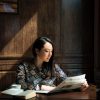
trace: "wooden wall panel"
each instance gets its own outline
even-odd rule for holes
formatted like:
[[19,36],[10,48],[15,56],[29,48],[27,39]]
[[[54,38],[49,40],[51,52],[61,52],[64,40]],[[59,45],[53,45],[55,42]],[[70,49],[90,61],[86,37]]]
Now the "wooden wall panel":
[[0,90],[6,89],[7,88],[13,83],[15,83],[16,75],[16,71],[17,65],[19,61],[17,60],[0,60]]
[[[66,64],[66,69],[69,64],[70,64],[70,67],[77,64],[79,66],[73,68],[77,69],[77,73],[79,70],[81,71],[84,73],[88,74],[87,75],[88,82],[92,82],[94,81],[94,77],[93,75],[94,71],[93,58],[93,25],[92,20],[93,22],[93,9],[89,2],[89,0],[87,1],[88,0],[81,1],[83,0],[62,0],[61,13],[61,39],[60,37],[61,43],[61,50],[63,58],[62,58],[61,62],[62,64]],[[92,10],[90,13],[90,9],[92,9]],[[85,68],[86,70],[84,70]],[[83,69],[84,71],[82,71]],[[92,77],[91,75],[92,73]]]
[[1,91],[7,88],[13,83],[15,83],[16,76],[16,72],[14,71],[0,71],[0,91]]
[[[60,9],[59,7],[60,5],[59,0],[19,0],[19,13],[17,14],[0,14],[0,53],[0,90],[6,88],[15,81],[15,75],[16,67],[21,60],[24,59],[31,59],[32,57],[31,48],[34,41],[38,36],[47,36],[49,37],[55,42],[56,39],[56,45],[58,46],[55,46],[57,53],[59,48],[59,53],[60,51],[60,47],[58,43],[57,44],[58,40],[60,44],[59,38],[60,36],[60,12],[59,14]],[[10,81],[9,79],[10,77]],[[3,88],[2,86],[3,84]]]
[[100,38],[99,40],[100,36],[100,1],[99,0],[95,0],[95,4],[94,2],[95,6],[95,11],[94,24],[94,64],[95,68],[94,69],[95,77],[95,81],[98,88],[100,88],[100,45],[99,47],[100,43],[99,45],[100,41]]
[[[82,9],[81,0],[73,0],[75,1],[69,0],[62,0],[62,5],[61,10],[62,8],[61,13],[61,31],[62,35],[61,36],[62,50],[65,55],[66,53],[66,56],[70,54],[70,55],[73,54],[71,55],[76,54],[80,54],[81,56],[82,52],[82,46],[81,48],[82,44],[82,34],[83,36],[82,27],[82,17],[81,12],[82,14]],[[66,43],[66,47],[65,45]]]
[[[64,69],[64,72],[67,73],[67,76],[71,76],[80,75],[87,72],[89,70],[87,68],[83,68],[82,65],[83,64],[61,64],[61,68]],[[86,73],[86,78],[88,78],[87,74]]]

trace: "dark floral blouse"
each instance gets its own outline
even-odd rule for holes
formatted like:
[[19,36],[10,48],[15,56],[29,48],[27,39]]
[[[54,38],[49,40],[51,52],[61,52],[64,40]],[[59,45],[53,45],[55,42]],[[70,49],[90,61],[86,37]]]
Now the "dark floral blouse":
[[[60,65],[56,64],[55,63],[54,72],[56,76],[51,77],[49,78],[45,78],[45,73],[47,73],[47,69],[42,70],[38,70],[36,66],[35,68],[35,65],[31,65],[25,62],[24,63],[19,65],[17,69],[17,75],[16,82],[17,84],[21,84],[21,87],[26,90],[27,89],[36,89],[38,83],[39,86],[43,84],[52,86],[57,85],[55,81],[59,80],[58,81],[60,81],[57,83],[59,83],[67,78],[67,76],[59,66]],[[59,76],[59,79],[58,78]]]

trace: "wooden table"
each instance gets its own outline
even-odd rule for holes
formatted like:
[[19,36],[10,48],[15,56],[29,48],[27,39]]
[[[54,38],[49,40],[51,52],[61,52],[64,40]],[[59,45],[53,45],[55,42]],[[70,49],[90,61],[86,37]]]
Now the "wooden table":
[[92,90],[91,91],[79,92],[72,92],[68,93],[64,92],[65,93],[60,93],[49,95],[37,94],[37,96],[38,100],[82,100],[80,99],[85,100],[92,100],[90,99],[95,100],[96,100],[96,91]]
[[[82,100],[80,99],[85,100],[89,100],[93,99],[91,100],[96,100],[96,90],[95,86],[91,85],[93,86],[90,86],[90,87],[87,91],[83,92],[68,92],[70,93],[65,92],[48,95],[44,94],[36,94],[38,95],[34,98],[28,99],[31,100]],[[0,100],[19,100],[19,99],[14,97],[1,94],[0,95]]]

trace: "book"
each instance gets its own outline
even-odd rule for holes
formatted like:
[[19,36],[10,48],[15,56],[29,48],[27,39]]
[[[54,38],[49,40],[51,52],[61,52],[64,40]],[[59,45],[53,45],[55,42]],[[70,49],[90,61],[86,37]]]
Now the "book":
[[[44,93],[48,94],[53,93],[65,91],[69,91],[67,92],[77,90],[79,91],[81,86],[84,82],[85,80],[86,82],[85,75],[86,74],[84,74],[80,75],[71,77],[67,77],[67,79],[66,79],[62,82],[56,87],[52,87],[52,89],[51,90],[47,89],[49,90],[33,90],[37,93]],[[44,88],[48,88],[51,86],[45,86],[44,84]]]
[[16,96],[16,97],[24,99],[29,99],[36,96],[36,93],[32,90],[25,90],[25,92],[22,88],[21,90],[21,86],[17,84],[15,84],[10,87],[10,88],[3,91],[1,93],[8,95]]
[[36,97],[36,93],[32,90],[27,90],[25,91],[20,93],[15,96],[25,99],[29,99],[35,97]]

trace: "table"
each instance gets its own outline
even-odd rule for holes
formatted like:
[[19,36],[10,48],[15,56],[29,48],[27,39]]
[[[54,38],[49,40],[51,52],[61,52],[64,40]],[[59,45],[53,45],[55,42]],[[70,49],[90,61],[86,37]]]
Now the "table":
[[[96,100],[96,87],[93,85],[92,85],[89,87],[90,88],[83,92],[71,92],[67,93],[69,92],[64,92],[52,94],[51,95],[41,94],[36,94],[38,95],[34,98],[28,99],[29,100],[82,100],[80,99],[85,100],[92,100],[90,99],[95,100]],[[6,95],[0,94],[0,100],[19,100],[19,99],[12,96],[8,96]]]
[[85,100],[92,100],[90,99],[96,100],[96,92],[92,87],[91,89],[84,92],[73,92],[65,93],[67,92],[54,94],[49,95],[37,94],[37,96],[38,100],[82,100],[80,99]]

